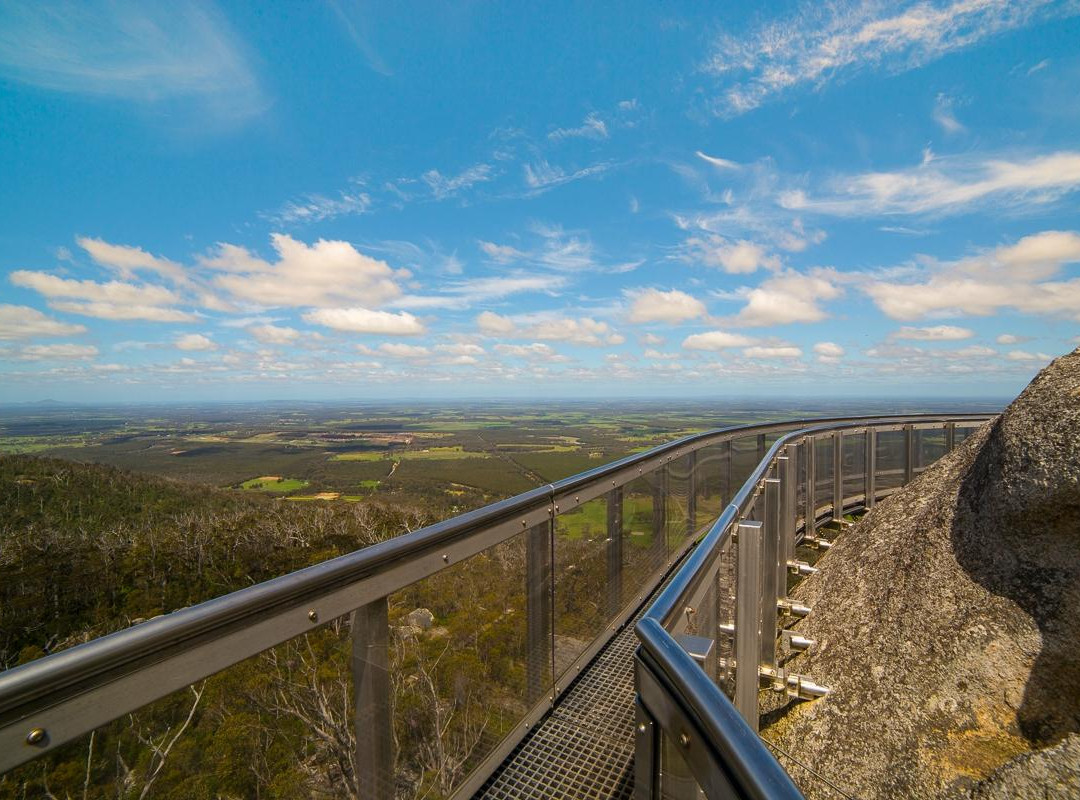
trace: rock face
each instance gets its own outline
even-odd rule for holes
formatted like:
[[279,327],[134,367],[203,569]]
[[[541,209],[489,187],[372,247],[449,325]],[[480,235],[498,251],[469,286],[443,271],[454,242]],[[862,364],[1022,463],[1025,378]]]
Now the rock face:
[[[795,594],[814,609],[795,629],[818,641],[816,648],[791,660],[788,666],[834,689],[828,698],[787,707],[764,721],[763,736],[859,798],[1061,796],[1055,786],[1076,786],[1080,778],[1080,742],[1071,737],[1056,749],[1024,755],[1060,743],[1080,726],[1080,348],[1048,365],[1004,412],[841,535],[819,565],[821,572],[801,584]],[[800,770],[788,765],[810,797],[836,797],[824,784],[801,780]]]

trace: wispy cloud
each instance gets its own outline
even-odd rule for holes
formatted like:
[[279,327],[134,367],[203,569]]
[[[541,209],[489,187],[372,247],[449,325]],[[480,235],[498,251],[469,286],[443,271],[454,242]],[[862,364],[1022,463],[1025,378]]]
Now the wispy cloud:
[[69,2],[60,4],[33,3],[0,5],[0,76],[47,90],[115,98],[144,103],[190,101],[219,120],[243,121],[263,111],[269,105],[238,41],[224,17],[212,4],[191,2],[126,4]]
[[587,115],[580,126],[569,128],[559,128],[552,131],[548,134],[548,138],[555,141],[571,138],[582,138],[598,140],[607,139],[609,135],[605,122],[595,112]]
[[955,100],[940,92],[936,97],[933,118],[942,128],[945,133],[949,135],[961,133],[966,130],[965,126],[957,119],[954,112]]
[[368,213],[372,210],[373,202],[370,194],[357,187],[339,191],[335,198],[319,194],[309,194],[298,200],[287,202],[280,210],[265,216],[272,221],[282,224],[313,223],[348,215],[356,215]]
[[533,163],[524,165],[524,179],[532,194],[537,194],[568,183],[605,172],[611,165],[607,163],[600,163],[573,171],[567,171],[561,167],[550,164],[547,160],[541,159]]
[[1075,4],[1038,0],[1022,3],[1009,0],[953,0],[949,2],[909,2],[901,4],[885,4],[870,2],[804,3],[800,10],[786,19],[761,26],[755,30],[725,33],[715,41],[703,69],[716,77],[737,76],[735,84],[728,86],[714,104],[716,113],[727,116],[748,112],[791,88],[806,85],[819,88],[871,68],[899,72],[921,66],[954,51],[971,46],[1001,32],[1025,26],[1040,18],[1077,13]]
[[894,214],[956,213],[989,203],[1002,205],[1045,204],[1080,188],[1080,151],[1063,151],[1053,154],[1022,159],[956,157],[929,159],[912,168],[888,172],[872,172],[840,177],[830,180],[821,196],[814,197],[801,190],[788,190],[779,193],[779,203],[783,208],[847,217],[859,217]]
[[428,186],[433,197],[437,200],[441,200],[454,196],[462,190],[470,187],[478,183],[490,181],[493,177],[493,171],[490,165],[482,163],[468,168],[455,176],[445,176],[435,169],[429,170],[422,175],[422,179]]

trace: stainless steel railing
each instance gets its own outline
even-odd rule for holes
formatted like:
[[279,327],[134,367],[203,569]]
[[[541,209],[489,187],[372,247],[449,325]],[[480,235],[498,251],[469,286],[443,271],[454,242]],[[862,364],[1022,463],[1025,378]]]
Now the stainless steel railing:
[[[760,796],[782,773],[745,722],[749,701],[736,702],[744,717],[736,715],[721,689],[674,638],[705,630],[698,621],[685,628],[685,613],[719,570],[737,520],[763,514],[765,526],[787,525],[796,505],[813,524],[824,513],[838,514],[859,497],[843,491],[846,451],[836,444],[832,461],[797,456],[809,451],[805,443],[840,432],[903,430],[903,459],[872,461],[873,447],[863,459],[870,464],[862,494],[872,502],[919,469],[919,431],[944,426],[948,433],[986,419],[979,415],[827,419],[727,428],[690,436],[329,561],[158,618],[0,673],[0,772],[38,758],[209,676],[248,664],[258,655],[347,618],[351,644],[337,666],[351,678],[350,713],[355,732],[349,762],[354,791],[362,797],[389,798],[394,793],[395,773],[411,772],[437,784],[435,794],[466,796],[478,788],[681,557],[692,549],[691,557],[639,625],[641,705],[655,747],[638,749],[638,774],[643,786],[664,786],[657,756],[682,720],[709,744],[709,760],[699,763],[695,747],[687,762],[694,778],[711,793],[717,774],[751,796]],[[437,713],[446,703],[479,713],[456,737],[461,752],[434,767],[415,719],[404,719],[422,701]],[[772,495],[787,497],[794,485],[790,476],[762,500],[757,485],[770,477],[785,447],[797,454],[786,470],[802,475],[802,495],[786,501],[784,516],[762,512]],[[478,657],[454,665],[437,654],[467,639]],[[746,698],[750,681],[731,653],[721,660]],[[428,605],[435,610],[416,627],[412,613]],[[480,628],[492,650],[481,654]],[[785,527],[785,546],[792,543],[795,529]],[[842,488],[832,493],[830,472]]]
[[[935,458],[952,450],[961,436],[990,417],[947,415],[931,419],[878,418],[812,424],[779,436],[635,628],[641,643],[634,665],[638,689],[635,790],[638,798],[697,798],[700,791],[710,798],[800,798],[800,791],[758,737],[759,691],[770,687],[792,697],[810,699],[828,692],[809,677],[790,673],[778,664],[782,617],[810,612],[787,597],[787,574],[813,570],[793,558],[798,540],[828,546],[815,535],[820,524],[828,519],[840,521],[846,511],[868,506],[905,484]],[[811,643],[786,634],[786,642],[801,648]]]

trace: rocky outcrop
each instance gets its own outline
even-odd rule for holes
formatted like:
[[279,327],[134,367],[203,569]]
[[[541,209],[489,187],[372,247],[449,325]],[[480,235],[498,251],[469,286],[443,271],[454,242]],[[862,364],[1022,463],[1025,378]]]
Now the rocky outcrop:
[[[1039,780],[1048,786],[1073,785],[1080,775],[1080,748],[1072,738],[1056,749],[1025,755],[1057,744],[1080,729],[1080,398],[1080,349],[1048,365],[1006,411],[841,535],[818,565],[822,572],[802,583],[795,594],[814,609],[796,628],[819,643],[788,665],[834,689],[825,699],[791,706],[771,715],[762,735],[860,798],[1004,797],[1023,781],[1040,798]],[[823,784],[805,784],[809,796],[835,797]]]

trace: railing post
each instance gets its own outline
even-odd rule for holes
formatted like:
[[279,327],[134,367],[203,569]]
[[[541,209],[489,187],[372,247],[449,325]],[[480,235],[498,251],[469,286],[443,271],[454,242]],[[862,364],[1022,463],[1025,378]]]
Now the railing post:
[[904,455],[903,478],[903,484],[906,485],[912,480],[914,467],[914,432],[912,424],[909,423],[904,425],[903,429],[904,437]]
[[609,617],[616,615],[622,606],[622,589],[623,559],[622,546],[623,488],[619,487],[609,492],[607,496],[607,573],[608,612]]
[[876,499],[876,432],[874,428],[868,427],[865,434],[865,475],[864,505],[868,510],[874,506]]
[[843,445],[843,435],[841,431],[836,431],[833,435],[833,481],[832,504],[832,520],[841,521],[843,517],[843,467],[842,463]]
[[758,434],[756,438],[757,456],[755,463],[759,463],[765,457],[766,451],[766,438],[765,434]]
[[945,425],[945,453],[951,453],[955,448],[955,431],[956,427],[954,422],[947,422]]
[[698,452],[694,450],[687,454],[687,538],[693,537],[697,529],[697,498],[698,476],[697,472]]
[[531,527],[526,533],[526,663],[527,699],[531,703],[540,699],[549,689],[549,677],[553,671],[552,650],[552,593],[553,589],[552,556],[552,521],[550,521]]
[[351,665],[354,694],[353,721],[356,741],[355,760],[357,793],[362,800],[394,800],[393,715],[391,704],[392,692],[388,661],[388,600],[384,597],[354,611],[351,618],[351,634],[352,642]]
[[805,506],[804,537],[814,537],[816,533],[816,478],[815,473],[816,451],[816,442],[814,436],[808,436],[803,440],[806,454],[805,497]]
[[763,533],[763,523],[756,521],[742,521],[737,528],[738,543],[735,632],[736,636],[735,658],[736,662],[735,689],[735,707],[754,731],[758,730],[759,721],[758,706],[758,659],[760,648],[760,606]]
[[[660,729],[643,705],[639,691],[635,700],[635,721],[634,796],[635,800],[653,800],[660,796],[660,758],[659,749]],[[635,674],[643,668],[639,663],[635,663]]]
[[779,581],[781,516],[780,507],[782,486],[779,478],[767,478],[765,482],[764,495],[764,528],[762,584],[759,602],[760,636],[759,665],[775,669],[776,665],[776,641],[777,635],[778,601],[785,592],[781,590]]
[[779,532],[780,547],[777,568],[777,588],[779,597],[787,597],[787,563],[795,559],[795,544],[797,511],[796,500],[797,445],[788,445],[785,449],[786,454],[778,459],[780,486]]

